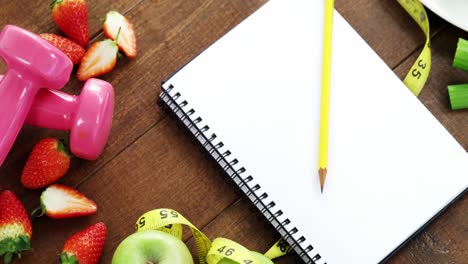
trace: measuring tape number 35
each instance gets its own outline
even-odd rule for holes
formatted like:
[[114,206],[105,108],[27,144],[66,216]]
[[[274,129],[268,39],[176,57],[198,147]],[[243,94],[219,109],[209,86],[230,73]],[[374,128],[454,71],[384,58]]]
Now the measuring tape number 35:
[[426,41],[423,49],[421,53],[415,62],[406,76],[404,80],[405,85],[411,90],[414,95],[418,96],[421,92],[429,76],[431,68],[431,55],[430,32],[429,22],[426,11],[424,7],[419,0],[397,0],[399,4],[400,4],[419,26],[424,33],[426,37]]

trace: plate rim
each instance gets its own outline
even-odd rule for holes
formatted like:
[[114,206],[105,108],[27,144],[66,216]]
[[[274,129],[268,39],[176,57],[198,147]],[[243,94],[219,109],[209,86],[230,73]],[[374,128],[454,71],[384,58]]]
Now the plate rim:
[[447,13],[442,10],[439,9],[441,8],[436,8],[432,0],[421,0],[421,3],[433,12],[448,22],[465,31],[468,31],[468,20],[466,24],[462,24],[450,18]]

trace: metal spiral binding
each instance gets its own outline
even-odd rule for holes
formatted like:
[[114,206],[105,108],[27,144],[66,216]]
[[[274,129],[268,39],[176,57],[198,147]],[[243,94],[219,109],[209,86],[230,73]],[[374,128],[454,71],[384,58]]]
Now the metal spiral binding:
[[316,254],[312,257],[308,254],[314,250],[313,246],[309,245],[302,247],[306,240],[303,236],[297,238],[293,237],[298,234],[299,230],[295,227],[289,227],[291,224],[290,218],[280,219],[283,215],[283,210],[275,210],[276,205],[274,201],[267,203],[268,194],[261,191],[261,185],[254,183],[254,177],[250,175],[243,177],[247,170],[243,166],[237,169],[233,168],[240,163],[237,158],[229,158],[233,154],[228,150],[222,150],[225,146],[223,142],[218,140],[217,134],[209,134],[210,127],[208,125],[198,126],[204,120],[198,116],[194,116],[196,112],[193,108],[188,108],[189,103],[185,100],[180,100],[181,94],[178,92],[173,93],[174,86],[170,85],[166,88],[162,86],[162,92],[157,103],[168,108],[189,131],[196,137],[199,142],[208,153],[223,169],[226,173],[252,202],[280,234],[283,238],[306,264],[316,264],[320,260],[325,264],[320,254]]

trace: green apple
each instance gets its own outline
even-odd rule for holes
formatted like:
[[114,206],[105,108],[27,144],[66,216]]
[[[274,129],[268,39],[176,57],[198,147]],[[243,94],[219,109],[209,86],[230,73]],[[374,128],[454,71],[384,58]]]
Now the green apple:
[[187,247],[182,241],[171,235],[160,231],[143,231],[132,234],[120,243],[113,256],[112,260],[112,264],[182,264],[193,264],[193,259]]
[[[254,251],[251,251],[251,252],[254,256],[258,262],[260,264],[274,264],[270,259],[264,256],[264,255]],[[231,259],[223,258],[222,260],[217,263],[220,264],[238,264],[238,262],[230,260]]]

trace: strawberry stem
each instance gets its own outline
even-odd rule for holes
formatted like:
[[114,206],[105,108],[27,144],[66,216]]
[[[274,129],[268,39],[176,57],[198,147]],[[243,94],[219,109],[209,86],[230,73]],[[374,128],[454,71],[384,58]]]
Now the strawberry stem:
[[58,5],[64,1],[62,0],[52,0],[51,4],[50,5],[50,6],[53,10],[57,4]]
[[119,51],[117,53],[117,57],[118,59],[122,59],[123,58],[123,54]]
[[62,152],[66,154],[67,156],[72,157],[72,153],[71,155],[70,151],[68,147],[69,145],[69,140],[67,139],[59,139],[57,148],[59,152]]
[[39,207],[38,207],[32,211],[31,216],[33,218],[38,218],[44,215],[45,213],[45,211],[42,205]]
[[118,41],[120,35],[121,29],[121,27],[119,27],[116,37],[114,42],[115,42],[117,45]]

